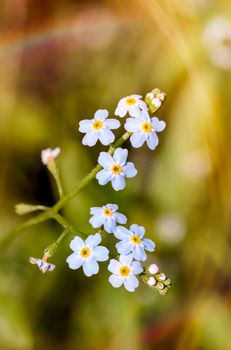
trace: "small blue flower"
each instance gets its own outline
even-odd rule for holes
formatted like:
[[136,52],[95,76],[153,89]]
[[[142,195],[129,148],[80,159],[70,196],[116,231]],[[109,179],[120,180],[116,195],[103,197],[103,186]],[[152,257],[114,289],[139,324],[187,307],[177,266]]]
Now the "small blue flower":
[[89,120],[83,120],[79,122],[79,131],[87,134],[84,136],[82,141],[83,145],[94,146],[98,140],[104,145],[108,145],[114,141],[115,137],[111,130],[112,129],[116,129],[120,127],[120,123],[118,120],[114,119],[107,119],[108,115],[108,111],[106,110],[101,110],[101,109],[97,111],[96,112],[93,119]]
[[140,95],[134,95],[136,94],[128,96],[127,96],[121,99],[119,102],[115,111],[115,115],[120,117],[122,118],[128,113],[131,117],[135,117],[139,116],[140,109],[141,110],[146,110],[148,109],[146,103],[140,99],[143,97]]
[[84,242],[80,237],[76,236],[70,243],[70,247],[74,252],[65,260],[68,264],[70,269],[76,270],[82,266],[85,275],[89,277],[93,275],[98,273],[99,269],[98,261],[102,262],[108,260],[108,256],[109,252],[107,248],[98,245],[102,241],[101,234],[97,233],[94,235],[90,235]]
[[147,111],[141,111],[139,117],[135,118],[128,118],[124,126],[126,130],[133,133],[130,138],[131,143],[134,148],[141,147],[146,140],[148,147],[153,151],[157,146],[159,142],[156,132],[160,132],[164,130],[167,124],[163,121],[159,121],[159,119],[155,117],[151,118],[150,117]]
[[133,261],[133,257],[130,253],[130,255],[124,256],[120,255],[119,261],[114,259],[110,260],[110,262],[108,266],[108,270],[113,274],[109,277],[109,281],[113,287],[117,288],[124,284],[125,289],[129,291],[130,292],[134,292],[137,287],[138,287],[139,283],[138,279],[137,279],[136,275],[140,274],[143,270],[141,263],[137,261]]
[[145,251],[146,250],[151,252],[155,250],[155,245],[153,241],[149,239],[144,238],[145,230],[143,226],[139,226],[139,225],[134,224],[130,226],[130,230],[126,229],[125,227],[119,226],[116,229],[115,234],[114,232],[115,237],[121,240],[121,241],[116,244],[116,247],[119,254],[126,255],[130,253],[132,253],[134,259],[142,261],[145,261],[147,258]]
[[90,212],[93,216],[91,217],[89,221],[93,228],[98,228],[102,226],[103,225],[104,226],[104,230],[109,233],[114,233],[114,232],[116,228],[116,224],[117,222],[120,224],[124,224],[128,221],[127,220],[126,216],[118,212],[117,213],[118,207],[116,204],[108,204],[102,207],[94,207],[90,208]]
[[96,178],[100,185],[104,185],[111,181],[113,189],[117,191],[124,189],[126,185],[125,178],[132,178],[137,174],[137,170],[132,162],[126,162],[128,154],[128,149],[117,148],[115,151],[113,156],[106,152],[101,152],[98,159],[99,164],[104,168],[96,174]]

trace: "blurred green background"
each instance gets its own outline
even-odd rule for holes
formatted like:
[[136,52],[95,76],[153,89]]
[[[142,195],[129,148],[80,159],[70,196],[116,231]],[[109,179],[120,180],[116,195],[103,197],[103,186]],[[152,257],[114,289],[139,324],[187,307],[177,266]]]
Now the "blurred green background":
[[[107,108],[112,116],[119,99],[133,93],[144,94],[157,87],[167,93],[167,101],[156,115],[167,122],[167,128],[160,136],[160,145],[153,153],[145,146],[139,149],[132,149],[129,142],[130,158],[137,166],[138,176],[128,181],[126,191],[114,192],[110,185],[103,187],[94,182],[64,208],[63,213],[73,225],[88,233],[92,232],[89,222],[89,207],[118,202],[121,211],[129,217],[129,224],[136,223],[145,226],[148,234],[155,242],[157,247],[151,262],[157,263],[173,282],[173,287],[165,297],[160,296],[142,283],[135,293],[128,293],[123,288],[115,289],[109,285],[106,264],[101,264],[100,274],[86,279],[81,270],[70,271],[65,261],[70,252],[68,236],[51,261],[58,265],[53,273],[42,274],[37,268],[28,263],[28,256],[41,257],[44,248],[55,240],[63,230],[53,220],[23,231],[2,250],[0,256],[0,350],[99,350],[149,350],[153,349],[196,350],[231,350],[231,267],[230,250],[231,168],[230,164],[231,98],[231,34],[221,35],[221,45],[226,46],[225,59],[230,61],[225,67],[215,62],[210,56],[220,50],[220,44],[213,41],[214,36],[204,38],[205,29],[214,18],[224,17],[231,22],[231,5],[229,0],[143,0],[117,1],[1,0],[0,6],[0,224],[1,239],[6,237],[8,231],[24,220],[14,214],[14,205],[19,202],[39,203],[51,206],[57,199],[57,192],[53,181],[40,161],[40,153],[43,148],[60,146],[62,150],[58,161],[65,190],[70,190],[96,163],[98,153],[107,148],[98,145],[92,149],[81,145],[82,136],[78,131],[78,121],[92,117],[97,108]],[[223,28],[216,30],[222,34]]]

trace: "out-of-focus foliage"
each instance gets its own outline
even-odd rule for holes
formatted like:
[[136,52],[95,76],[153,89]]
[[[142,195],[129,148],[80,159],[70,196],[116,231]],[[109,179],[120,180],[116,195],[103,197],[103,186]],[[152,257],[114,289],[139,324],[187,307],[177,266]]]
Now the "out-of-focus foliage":
[[65,214],[73,225],[88,233],[92,232],[88,222],[90,206],[100,206],[107,203],[119,203],[120,211],[129,216],[129,222],[144,225],[157,247],[154,259],[172,280],[174,286],[164,298],[143,284],[134,294],[109,286],[106,266],[102,267],[99,275],[88,279],[83,276],[82,271],[69,271],[65,260],[69,253],[69,236],[58,250],[52,261],[58,266],[54,272],[43,275],[33,266],[28,263],[28,256],[41,256],[44,248],[55,240],[61,232],[61,227],[51,221],[29,229],[19,235],[0,255],[0,350],[64,349],[69,350],[138,350],[143,349],[210,350],[230,350],[231,301],[230,218],[230,192],[231,70],[214,65],[205,43],[204,31],[209,22],[219,15],[231,21],[231,6],[229,0],[163,0],[47,1],[5,0],[0,3],[1,34],[0,41],[0,213],[2,237],[20,221],[12,209],[17,202],[52,204],[58,196],[53,182],[39,158],[42,148],[60,146],[62,150],[59,163],[65,190],[69,190],[95,165],[98,154],[103,147],[85,148],[81,143],[82,136],[77,130],[78,120],[90,118],[98,108],[107,108],[112,116],[118,101],[121,97],[134,93],[144,94],[156,87],[167,93],[167,100],[157,115],[168,123],[166,131],[160,135],[160,144],[154,152],[145,147],[135,150],[127,143],[132,161],[137,165],[138,176],[127,183],[127,189],[116,194],[110,186],[102,187],[95,181],[64,208]]

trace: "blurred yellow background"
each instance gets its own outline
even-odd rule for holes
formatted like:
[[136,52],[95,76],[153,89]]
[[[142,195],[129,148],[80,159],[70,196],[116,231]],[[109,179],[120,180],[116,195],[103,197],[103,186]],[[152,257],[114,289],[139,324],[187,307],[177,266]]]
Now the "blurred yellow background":
[[78,120],[91,118],[98,108],[107,108],[112,116],[119,98],[135,93],[144,95],[156,86],[167,93],[167,99],[163,107],[156,115],[167,122],[167,128],[160,136],[160,145],[153,153],[145,146],[134,150],[127,141],[126,146],[130,151],[130,158],[136,165],[139,175],[129,181],[125,191],[115,192],[110,186],[102,187],[94,181],[64,208],[63,212],[72,224],[91,234],[89,207],[118,202],[121,211],[129,217],[129,223],[143,224],[156,245],[153,261],[172,279],[173,287],[164,298],[143,284],[132,294],[122,288],[114,290],[109,283],[106,265],[102,264],[99,275],[87,279],[80,270],[70,271],[65,261],[70,252],[68,236],[51,261],[58,265],[54,273],[43,274],[28,262],[28,256],[40,257],[45,247],[54,241],[63,230],[56,223],[50,221],[23,231],[0,252],[0,350],[99,350],[163,350],[231,350],[231,263],[230,254],[231,168],[230,164],[231,96],[231,5],[229,0],[109,0],[101,1],[3,0],[0,5],[0,234],[3,239],[9,230],[24,220],[14,214],[14,205],[19,202],[39,203],[51,206],[57,199],[57,192],[53,181],[40,161],[40,153],[43,148],[60,146],[62,151],[58,161],[65,190],[69,190],[85,176],[97,162],[98,153],[106,148],[98,145],[92,149],[81,144],[82,136],[78,131]]

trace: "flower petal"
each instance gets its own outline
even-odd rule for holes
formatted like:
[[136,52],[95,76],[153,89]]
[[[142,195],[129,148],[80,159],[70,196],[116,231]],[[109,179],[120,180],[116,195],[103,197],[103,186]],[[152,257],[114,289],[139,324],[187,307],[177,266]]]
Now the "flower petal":
[[155,244],[152,240],[144,238],[142,241],[146,250],[151,252],[155,250]]
[[101,227],[104,223],[105,219],[103,216],[99,215],[95,215],[91,217],[89,221],[90,225],[91,224],[93,228],[97,228]]
[[137,174],[137,170],[132,162],[127,162],[123,167],[123,171],[125,175],[127,178],[131,178],[135,176]]
[[126,122],[124,126],[125,130],[126,130],[130,132],[135,132],[140,131],[141,127],[141,123],[142,123],[140,119],[138,118],[136,119],[132,118],[128,118],[126,121]]
[[82,248],[85,244],[84,242],[80,237],[76,236],[75,236],[73,240],[72,239],[70,243],[70,247],[73,251],[77,251]]
[[114,232],[115,237],[121,240],[128,239],[130,236],[130,231],[124,227],[122,226],[117,226],[115,233]]
[[114,114],[117,116],[121,117],[122,119],[127,113],[127,108],[124,106],[118,106],[116,109]]
[[125,176],[118,175],[114,177],[113,177],[111,181],[112,181],[112,186],[114,190],[118,191],[124,189],[126,187],[126,183],[124,177]]
[[98,140],[99,137],[97,132],[89,131],[91,132],[87,132],[87,134],[83,137],[82,142],[83,145],[87,145],[91,147],[95,145]]
[[116,227],[116,223],[115,219],[111,218],[110,219],[106,219],[104,223],[104,230],[109,233],[113,233],[115,231]]
[[79,122],[79,131],[83,133],[86,133],[91,130],[91,128],[92,120],[83,120]]
[[112,176],[110,172],[104,169],[103,169],[96,174],[96,178],[98,181],[100,185],[104,185],[108,183],[110,181],[111,181]]
[[121,286],[123,283],[123,278],[115,274],[113,274],[109,277],[109,281],[113,287],[117,288]]
[[146,137],[144,133],[140,131],[138,132],[136,132],[131,135],[130,139],[131,143],[134,148],[138,148],[142,146],[146,139]]
[[113,158],[114,158],[114,162],[121,165],[124,165],[126,162],[128,154],[128,150],[127,149],[117,148],[114,153]]
[[151,123],[155,130],[155,131],[160,132],[164,130],[166,126],[166,123],[164,121],[160,121],[157,117],[153,117],[151,120]]
[[153,150],[156,148],[159,142],[156,132],[151,132],[148,136],[147,140],[147,144],[150,149]]
[[131,254],[127,255],[121,255],[119,261],[120,259],[121,264],[123,264],[130,267],[131,264],[133,259],[133,255]]
[[106,152],[100,152],[100,154],[98,158],[98,163],[105,168],[109,168],[113,163],[114,165],[114,160],[111,155],[110,155]]
[[89,259],[85,261],[83,265],[83,270],[85,275],[89,277],[93,275],[98,273],[99,269],[99,265],[95,259]]
[[133,248],[129,240],[124,240],[122,241],[121,241],[116,244],[116,248],[119,254],[124,255],[125,255],[129,254],[132,250]]
[[100,109],[96,111],[94,115],[94,119],[96,120],[100,120],[103,121],[107,118],[109,113],[108,112],[106,109]]
[[106,247],[102,246],[98,246],[96,247],[95,247],[93,251],[93,255],[95,256],[97,261],[102,261],[100,262],[108,260],[109,251]]
[[114,204],[108,204],[104,206],[107,208],[109,208],[115,211],[118,210],[118,205]]
[[147,256],[145,252],[143,247],[140,245],[135,245],[133,248],[132,253],[134,257],[136,260],[145,261],[147,258]]
[[139,237],[143,237],[145,232],[145,230],[143,226],[140,226],[136,224],[134,224],[130,226],[130,230],[135,234],[141,236]]
[[110,261],[110,262],[108,266],[108,270],[113,273],[118,274],[119,272],[119,268],[120,270],[121,265],[117,260],[113,259],[111,260]]
[[119,128],[121,124],[120,123],[117,119],[107,119],[104,124],[110,129],[115,129]]
[[99,138],[100,142],[104,145],[108,145],[114,141],[115,139],[115,137],[111,130],[107,129],[102,129],[99,134]]
[[134,261],[133,263],[132,261],[131,267],[132,273],[136,275],[136,274],[140,274],[143,270],[143,268],[140,262],[138,261]]
[[126,216],[120,213],[116,213],[115,215],[116,221],[120,224],[124,224],[128,221],[127,220]]
[[93,248],[97,246],[102,240],[102,238],[100,234],[98,233],[96,233],[96,234],[88,236],[86,240],[85,241],[86,246],[90,247],[88,248]]
[[124,282],[124,287],[130,292],[134,292],[137,287],[139,286],[139,282],[137,278],[134,276],[132,275],[127,278],[126,279]]
[[76,270],[77,269],[81,266],[82,266],[83,262],[81,258],[75,253],[71,254],[71,255],[67,257],[66,261],[68,264],[70,269]]
[[102,212],[102,207],[91,207],[90,210],[90,214],[93,215],[100,215]]

